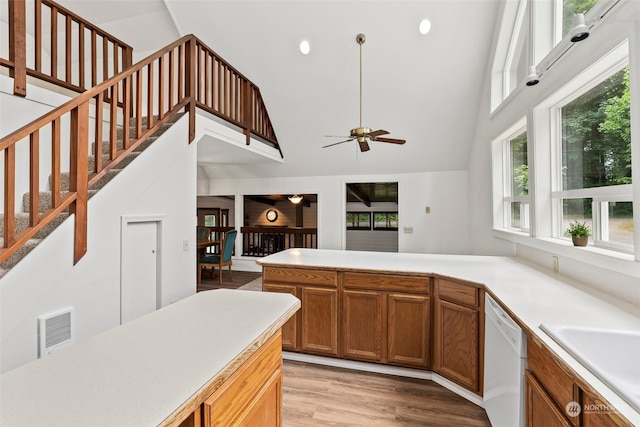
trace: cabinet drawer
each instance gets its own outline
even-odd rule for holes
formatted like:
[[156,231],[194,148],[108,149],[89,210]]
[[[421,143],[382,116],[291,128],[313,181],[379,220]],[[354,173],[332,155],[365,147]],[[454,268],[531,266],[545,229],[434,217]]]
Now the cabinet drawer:
[[475,307],[479,307],[479,302],[480,289],[474,286],[437,278],[438,296],[441,299],[460,304]]
[[361,273],[345,272],[343,284],[344,288],[389,291],[397,291],[413,293],[418,293],[422,295],[429,295],[429,278],[416,276],[402,275],[383,274]]
[[[540,344],[529,337],[527,341],[527,360],[529,368],[559,408],[564,408],[569,402],[578,401],[577,394],[577,388],[572,380],[553,357],[550,351],[542,348]],[[571,420],[574,424],[578,422],[575,418]]]
[[302,284],[325,285],[323,286],[337,287],[337,273],[334,271],[308,269],[290,268],[264,267],[263,274],[263,281],[266,283],[273,283],[278,282]]

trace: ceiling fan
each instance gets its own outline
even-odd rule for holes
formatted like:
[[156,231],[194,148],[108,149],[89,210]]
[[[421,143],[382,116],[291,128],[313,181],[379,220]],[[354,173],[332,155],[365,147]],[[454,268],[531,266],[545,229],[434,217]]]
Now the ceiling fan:
[[406,140],[400,139],[381,137],[390,133],[382,129],[374,131],[362,125],[362,46],[366,40],[365,34],[358,34],[356,37],[356,41],[360,46],[360,122],[359,127],[350,130],[350,134],[346,140],[326,145],[321,148],[325,148],[355,140],[357,140],[361,152],[369,151],[370,149],[368,142],[373,141],[397,144],[405,144]]

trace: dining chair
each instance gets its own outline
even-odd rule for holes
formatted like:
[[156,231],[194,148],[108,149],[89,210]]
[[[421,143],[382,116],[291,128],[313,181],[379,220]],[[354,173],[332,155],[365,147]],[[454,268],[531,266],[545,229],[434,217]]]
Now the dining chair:
[[224,266],[228,266],[229,273],[229,277],[232,281],[232,256],[237,234],[237,230],[234,229],[226,232],[222,244],[222,249],[220,255],[208,255],[201,258],[198,263],[198,283],[201,282],[202,269],[209,267],[214,271],[217,267],[219,270],[219,284],[222,285],[222,269]]

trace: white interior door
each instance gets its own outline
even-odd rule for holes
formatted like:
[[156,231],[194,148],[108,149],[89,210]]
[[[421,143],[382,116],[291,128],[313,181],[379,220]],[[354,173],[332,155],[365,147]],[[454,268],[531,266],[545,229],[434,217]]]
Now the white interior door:
[[121,271],[121,324],[153,311],[160,307],[160,289],[158,277],[159,255],[159,221],[134,221],[124,219],[122,226]]

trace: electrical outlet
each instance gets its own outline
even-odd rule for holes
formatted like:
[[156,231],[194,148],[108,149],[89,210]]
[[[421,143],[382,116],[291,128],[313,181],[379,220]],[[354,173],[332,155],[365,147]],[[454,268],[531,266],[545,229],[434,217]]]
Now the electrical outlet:
[[553,271],[555,272],[559,272],[559,260],[557,256],[553,256]]
[[413,227],[410,227],[407,226],[403,227],[403,232],[407,234],[409,234],[413,233]]
[[430,214],[431,210],[430,206],[426,206],[425,208],[425,212],[426,214]]

